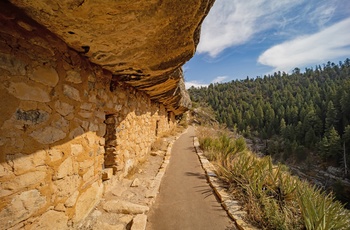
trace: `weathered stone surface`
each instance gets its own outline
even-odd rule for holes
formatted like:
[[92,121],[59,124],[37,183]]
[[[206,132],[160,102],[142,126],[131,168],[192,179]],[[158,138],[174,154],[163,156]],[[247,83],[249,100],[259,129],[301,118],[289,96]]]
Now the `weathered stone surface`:
[[149,207],[132,203],[130,202],[119,200],[121,201],[112,200],[107,202],[106,202],[103,207],[104,210],[108,212],[118,213],[129,214],[142,214],[149,211]]
[[78,127],[74,129],[70,132],[69,137],[70,139],[74,139],[74,138],[79,136],[85,133],[84,132],[84,131],[82,127]]
[[45,144],[50,144],[65,138],[66,137],[66,133],[59,129],[54,127],[49,126],[42,129],[38,130],[37,130],[31,133],[30,136],[31,136],[40,143]]
[[48,102],[50,101],[50,97],[48,92],[36,86],[32,86],[22,82],[18,82],[20,83],[11,83],[11,84],[8,89],[9,93],[10,93],[17,98],[23,100],[28,100],[40,102]]
[[73,172],[73,164],[72,159],[73,158],[69,157],[67,159],[63,161],[61,165],[59,167],[56,173],[55,178],[56,179],[61,179],[66,176],[71,175]]
[[31,186],[37,184],[41,182],[45,179],[46,173],[42,171],[36,171],[32,172],[29,172],[18,176],[14,179],[0,184],[0,190],[4,189],[5,190],[9,190],[14,191]]
[[26,155],[28,154],[21,154],[21,153],[13,155],[13,160],[12,160],[14,172],[16,174],[21,174],[27,171],[31,170],[36,167],[45,165],[46,153],[44,150],[38,151],[32,154]]
[[38,190],[30,190],[24,192],[19,195],[15,196],[12,200],[10,205],[3,209],[0,213],[0,218],[1,228],[6,229],[26,219],[46,204],[46,199],[42,196]]
[[33,224],[32,229],[40,229],[45,230],[49,229],[56,230],[60,230],[67,229],[67,226],[68,218],[65,214],[64,212],[60,212],[52,210],[49,210],[41,216],[39,222]]
[[71,154],[74,156],[76,156],[83,152],[83,150],[84,150],[82,145],[80,144],[72,144],[71,147]]
[[75,193],[75,192],[78,188],[81,182],[80,176],[78,175],[70,175],[72,176],[67,176],[62,179],[56,180],[55,180],[53,184],[54,184],[53,189],[54,195],[60,198],[63,198],[68,197]]
[[74,206],[79,194],[79,191],[76,191],[72,194],[74,195],[72,195],[68,198],[64,204],[66,207],[72,207]]
[[74,70],[71,70],[67,71],[67,76],[65,80],[69,82],[71,82],[77,84],[82,83],[82,79],[79,72],[78,72]]
[[83,177],[83,181],[86,182],[90,180],[94,175],[94,167],[90,167],[84,174]]
[[103,192],[103,186],[97,182],[95,182],[92,186],[80,195],[76,203],[76,209],[75,216],[73,219],[74,222],[78,222],[85,218],[90,212],[98,202]]
[[133,218],[132,227],[131,225],[131,230],[144,230],[146,229],[147,219],[147,215],[143,214],[137,214],[139,215],[135,215],[137,216]]
[[62,116],[66,116],[74,111],[74,107],[73,106],[68,104],[64,102],[62,102],[58,100],[58,101],[55,102],[55,107],[56,111],[62,115]]
[[112,178],[113,174],[113,169],[111,168],[105,168],[104,170],[103,168],[102,176],[102,180],[107,180]]
[[63,93],[68,97],[76,101],[80,101],[81,100],[80,97],[79,90],[73,87],[68,85],[64,85],[63,88]]
[[51,162],[52,162],[62,159],[63,155],[64,155],[63,152],[57,149],[53,148],[54,149],[49,149],[48,152],[48,154],[50,158]]
[[[69,228],[79,226],[71,221],[82,219],[86,212],[100,200],[101,196],[95,196],[102,191],[102,182],[101,175],[105,167],[113,168],[116,178],[122,179],[130,170],[144,160],[155,138],[156,123],[159,136],[173,129],[176,125],[174,113],[170,112],[171,106],[167,107],[149,97],[153,83],[144,86],[149,95],[125,83],[131,80],[110,72],[100,66],[90,63],[83,53],[79,53],[68,47],[63,41],[30,18],[21,10],[14,6],[8,1],[0,1],[0,93],[1,99],[0,134],[0,182],[1,210],[12,208],[11,200],[20,201],[18,195],[25,191],[38,190],[46,203],[38,209],[35,202],[29,207],[18,206],[18,210],[36,210],[19,218],[22,222],[10,224],[9,228],[20,229],[30,228],[41,221],[41,215],[51,210],[64,213],[69,217]],[[166,79],[170,74],[159,75],[159,80],[153,73],[149,76],[141,77],[140,80],[153,76],[160,81],[153,85],[167,83],[166,90],[171,90],[171,84],[177,81],[175,76],[171,81]],[[113,132],[107,139],[105,119],[111,115],[115,116]],[[105,147],[109,142],[114,144],[111,157],[105,153]],[[169,94],[162,94],[161,100],[166,100],[169,105],[175,101],[167,100]],[[135,193],[125,193],[126,197],[135,199]],[[92,113],[85,117],[80,116],[79,112]],[[142,50],[133,50],[135,56],[141,54]],[[177,91],[172,91],[171,97],[178,95]],[[130,186],[131,180],[122,186]],[[99,188],[92,187],[96,181]],[[125,47],[123,52],[128,52],[129,47]],[[147,39],[141,32],[140,38]],[[56,212],[50,212],[46,215],[50,216]],[[112,163],[106,166],[107,161]],[[1,63],[3,55],[5,60]],[[11,214],[14,219],[18,217]],[[134,41],[129,44],[133,46]],[[156,86],[154,90],[159,90]]]
[[14,75],[18,75],[17,74],[21,75],[25,75],[26,71],[25,69],[26,65],[26,64],[19,60],[14,58],[13,56],[7,54],[1,53],[0,56],[0,68],[7,70]]
[[30,78],[35,81],[51,87],[53,87],[57,85],[59,79],[57,71],[51,67],[48,67],[43,66],[39,67],[34,71],[32,75],[30,75]]
[[[180,67],[193,56],[199,37],[200,25],[215,0],[199,0],[181,1],[167,0],[160,2],[155,0],[149,1],[138,1],[131,3],[126,0],[119,1],[97,2],[84,1],[80,2],[74,1],[64,2],[57,0],[51,1],[39,0],[34,3],[28,0],[11,0],[12,3],[25,10],[27,14],[56,34],[70,46],[87,57],[93,62],[112,72],[115,80],[125,82],[149,94],[152,99],[158,100],[166,105],[168,109],[180,114],[191,104],[184,88],[182,72]],[[80,79],[69,77],[71,82],[78,83]]]
[[94,227],[95,227],[95,229],[112,230],[124,230],[125,228],[126,227],[122,224],[113,225],[103,222],[99,220]]
[[18,109],[15,115],[17,120],[21,120],[28,124],[38,124],[48,120],[49,116],[50,115],[46,112],[41,110],[27,110],[27,111],[20,109]]
[[140,184],[140,180],[137,178],[135,178],[131,184],[130,187],[138,187]]

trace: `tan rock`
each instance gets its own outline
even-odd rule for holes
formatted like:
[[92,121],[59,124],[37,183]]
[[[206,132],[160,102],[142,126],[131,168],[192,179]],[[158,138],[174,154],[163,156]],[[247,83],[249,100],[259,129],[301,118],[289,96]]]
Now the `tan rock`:
[[15,175],[16,174],[21,174],[25,172],[33,169],[36,167],[45,165],[46,156],[46,152],[44,150],[40,150],[32,154],[17,154],[13,155],[12,160]]
[[58,100],[55,103],[55,107],[56,111],[62,115],[62,116],[66,116],[74,111],[74,106],[71,105],[64,102],[62,102]]
[[138,178],[135,178],[131,184],[130,187],[138,187],[140,184],[140,182]]
[[87,160],[82,161],[84,162],[79,162],[79,169],[86,169],[92,167],[94,164],[94,159],[89,159]]
[[12,55],[4,54],[6,53],[1,53],[0,56],[0,68],[7,70],[14,75],[25,75],[26,73],[26,68],[25,70],[26,65],[25,63]]
[[73,207],[75,204],[79,194],[79,191],[75,191],[66,201],[64,204],[66,207]]
[[30,190],[22,193],[13,197],[10,205],[0,211],[0,221],[2,229],[7,229],[26,219],[32,215],[46,204],[46,199],[42,196],[38,190]]
[[101,137],[103,137],[105,135],[106,131],[106,124],[103,123],[98,125],[97,135]]
[[19,82],[19,83],[12,82],[9,87],[8,89],[9,93],[10,93],[17,98],[23,100],[35,101],[40,102],[48,102],[51,100],[48,92],[36,86],[32,86],[27,84],[23,82]]
[[111,168],[105,168],[104,170],[103,168],[102,175],[102,180],[107,180],[112,178],[113,174],[113,169]]
[[51,144],[63,139],[66,137],[66,133],[61,130],[51,126],[49,126],[35,131],[30,134],[30,136],[40,143],[45,144]]
[[51,161],[52,162],[62,159],[63,155],[64,155],[62,151],[61,151],[57,149],[53,148],[51,149],[50,149],[47,151]]
[[21,189],[26,188],[32,185],[38,184],[44,181],[44,180],[46,176],[46,172],[42,171],[35,171],[33,172],[28,172],[24,174],[20,175],[16,177],[12,180],[7,181],[0,184],[0,190],[3,189],[8,190],[17,191]]
[[91,118],[92,116],[92,112],[82,111],[78,113],[81,117],[86,118]]
[[108,223],[100,221],[98,221],[94,227],[94,229],[113,230],[125,230],[125,226],[122,224],[112,225]]
[[146,229],[147,219],[147,215],[143,214],[137,214],[139,215],[135,215],[137,216],[133,218],[132,227],[131,225],[131,230],[144,230]]
[[75,100],[76,101],[81,101],[80,96],[79,90],[77,90],[77,89],[73,87],[68,85],[64,85],[63,90],[64,95],[65,95],[71,99]]
[[97,138],[95,134],[91,132],[89,132],[85,134],[84,137],[87,141],[89,146],[92,147],[94,146],[96,142],[96,138]]
[[55,206],[54,210],[57,211],[61,212],[65,212],[66,208],[65,208],[64,204],[60,203],[59,204]]
[[68,69],[66,78],[65,80],[72,83],[78,84],[82,83],[82,79],[80,73],[74,70],[69,70]]
[[55,69],[54,69],[51,67],[41,66],[34,70],[34,71],[32,75],[29,75],[31,79],[35,81],[51,87],[53,87],[57,85],[59,79],[58,74]]
[[9,175],[12,170],[12,166],[11,168],[6,162],[0,162],[0,177],[2,177],[6,175]]
[[88,127],[89,131],[95,132],[99,130],[99,128],[98,124],[93,123],[95,122],[90,122],[89,125],[89,129]]
[[55,179],[61,179],[66,176],[73,174],[73,164],[72,159],[73,158],[69,157],[63,161],[59,167],[54,178]]
[[40,229],[45,230],[49,229],[56,230],[64,230],[68,228],[67,224],[68,220],[68,218],[65,214],[64,212],[60,212],[52,210],[49,210],[41,216],[40,215],[39,221],[35,223],[32,225],[32,229]]
[[74,129],[70,132],[69,137],[71,139],[73,139],[84,134],[84,131],[82,127],[78,127]]
[[65,118],[61,117],[59,119],[53,122],[53,125],[54,127],[59,129],[65,132],[67,132],[68,131],[69,121],[68,122]]
[[82,153],[83,153],[84,149],[82,145],[80,144],[72,144],[71,147],[71,154],[74,156],[76,156]]
[[92,177],[93,179],[94,173],[94,167],[90,167],[84,174],[83,177],[83,181],[86,182],[90,180]]
[[118,213],[129,214],[142,214],[149,211],[149,207],[132,203],[130,202],[119,200],[120,201],[112,200],[111,201],[107,201],[103,206],[103,209],[108,212]]
[[75,215],[73,219],[74,222],[76,223],[82,220],[86,217],[99,201],[102,195],[103,191],[103,185],[98,183],[99,182],[95,182],[91,187],[84,192],[82,192],[78,199],[76,203],[75,210]]
[[65,198],[70,196],[73,195],[80,185],[81,183],[81,179],[79,175],[70,175],[72,176],[67,176],[61,179],[53,181],[53,195],[56,196],[61,199],[61,198]]
[[94,104],[88,103],[84,103],[79,107],[83,110],[90,111],[92,109],[93,105]]

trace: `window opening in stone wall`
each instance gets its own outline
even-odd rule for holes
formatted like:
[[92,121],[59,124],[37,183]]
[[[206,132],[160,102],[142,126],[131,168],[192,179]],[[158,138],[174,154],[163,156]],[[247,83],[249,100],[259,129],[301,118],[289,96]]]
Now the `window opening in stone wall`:
[[157,138],[158,135],[159,123],[161,121],[157,120],[156,123],[155,135]]
[[117,141],[117,116],[114,114],[107,114],[105,118],[106,130],[105,137],[104,135],[105,140],[105,144],[104,148],[105,148],[104,160],[103,169],[104,167],[103,173],[103,177],[101,179],[106,180],[110,179],[113,174],[114,170],[115,168],[116,170],[116,157],[117,153],[116,149]]
[[167,113],[168,123],[169,123],[171,119],[171,112],[169,112]]

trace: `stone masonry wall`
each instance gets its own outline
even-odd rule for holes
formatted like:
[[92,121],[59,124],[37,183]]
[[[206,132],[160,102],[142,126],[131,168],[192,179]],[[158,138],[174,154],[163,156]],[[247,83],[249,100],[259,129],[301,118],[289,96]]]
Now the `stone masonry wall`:
[[[76,226],[92,209],[99,202],[104,190],[102,175],[105,168],[112,167],[116,178],[123,177],[147,155],[151,145],[159,135],[175,127],[174,113],[167,112],[163,105],[151,101],[147,95],[119,82],[111,82],[112,76],[109,72],[87,62],[83,55],[71,50],[58,38],[30,19],[22,15],[1,12],[0,17],[0,164],[0,229],[55,229],[63,229]],[[113,152],[105,142],[106,126],[111,116],[114,120]],[[113,153],[108,156],[108,151]]]

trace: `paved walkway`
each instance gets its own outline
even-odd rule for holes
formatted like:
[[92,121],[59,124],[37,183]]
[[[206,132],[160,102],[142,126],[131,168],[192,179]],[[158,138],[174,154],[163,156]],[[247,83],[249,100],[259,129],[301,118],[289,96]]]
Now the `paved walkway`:
[[218,230],[235,229],[233,223],[229,218],[226,213],[216,199],[211,188],[207,182],[205,175],[193,146],[194,128],[190,127],[187,133],[183,134],[173,145],[172,153],[169,165],[163,178],[160,189],[160,193],[157,197],[156,201],[152,207],[148,216],[147,230]]

